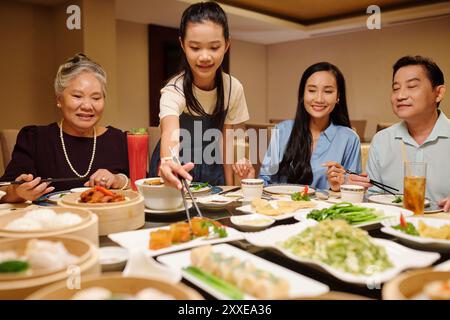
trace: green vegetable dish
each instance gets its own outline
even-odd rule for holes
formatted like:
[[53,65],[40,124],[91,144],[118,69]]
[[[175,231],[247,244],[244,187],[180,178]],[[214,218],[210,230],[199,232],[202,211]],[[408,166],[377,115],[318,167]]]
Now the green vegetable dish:
[[406,225],[404,226],[400,224],[396,226],[393,226],[392,228],[400,231],[406,234],[407,234],[415,236],[420,236],[420,235],[414,224],[410,223],[411,222],[406,222]]
[[228,236],[228,234],[226,230],[223,226],[218,226],[213,223],[210,221],[204,220],[206,221],[202,221],[201,224],[202,228],[207,228],[210,230],[210,234],[211,232],[216,235],[220,238],[224,238]]
[[29,265],[28,262],[19,260],[8,260],[1,263],[0,264],[0,273],[19,273],[27,271],[29,269]]
[[192,183],[192,185],[190,187],[191,190],[197,191],[203,188],[209,187],[209,183],[207,182],[203,183]]
[[371,238],[366,231],[361,229],[352,227],[346,222],[342,220],[333,221],[331,220],[326,220],[312,227],[310,227],[298,234],[289,238],[283,242],[276,245],[288,250],[293,254],[301,258],[324,263],[339,270],[356,275],[369,276],[376,273],[385,271],[393,266],[384,248],[373,243]]
[[310,201],[310,198],[308,194],[307,193],[303,193],[297,192],[298,193],[293,193],[291,196],[291,200],[296,201]]
[[403,197],[401,196],[395,196],[395,197],[392,201],[392,203],[402,203],[403,201]]
[[384,213],[381,211],[375,209],[352,205],[351,203],[343,202],[342,203],[336,204],[328,208],[320,210],[316,209],[311,211],[307,216],[308,219],[313,219],[317,221],[321,221],[329,219],[334,220],[340,219],[346,221],[351,224],[358,224],[366,222],[370,222],[384,219]]
[[203,271],[196,267],[190,266],[183,269],[183,270],[199,279],[200,280],[208,284],[217,290],[231,299],[242,300],[244,297],[244,293],[237,288],[233,285],[224,280],[209,273]]

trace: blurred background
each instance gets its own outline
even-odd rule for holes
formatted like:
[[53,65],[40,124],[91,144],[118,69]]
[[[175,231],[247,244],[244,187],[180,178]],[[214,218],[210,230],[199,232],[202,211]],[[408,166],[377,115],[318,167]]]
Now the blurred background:
[[[230,52],[224,67],[243,83],[252,122],[257,125],[292,118],[295,113],[299,80],[306,67],[320,61],[329,61],[341,69],[347,81],[347,95],[351,118],[363,141],[370,141],[379,126],[387,125],[398,120],[391,110],[390,101],[392,65],[401,56],[418,54],[430,57],[441,67],[448,80],[450,76],[450,1],[379,0],[375,1],[355,0],[328,1],[318,0],[229,0],[219,2],[228,15],[232,39]],[[83,52],[104,66],[108,74],[108,97],[103,123],[127,130],[133,127],[158,126],[159,91],[164,81],[177,70],[179,50],[177,29],[183,10],[196,1],[160,0],[81,0],[75,1],[53,0],[1,0],[0,5],[0,129],[18,129],[27,124],[47,124],[59,120],[52,83],[58,66],[75,53]],[[366,22],[370,15],[365,12],[372,3],[381,7],[381,30],[368,30]],[[69,5],[77,5],[81,10],[81,30],[69,30],[65,24],[70,15],[66,11]],[[450,116],[448,96],[440,106]]]

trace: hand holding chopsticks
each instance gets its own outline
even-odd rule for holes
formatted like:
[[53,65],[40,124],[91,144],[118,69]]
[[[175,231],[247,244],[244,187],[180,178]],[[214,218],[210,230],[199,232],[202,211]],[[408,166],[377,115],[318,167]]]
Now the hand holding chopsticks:
[[1,186],[12,186],[6,190],[6,195],[2,199],[3,202],[21,202],[29,200],[33,201],[37,199],[43,195],[53,191],[55,189],[53,186],[49,186],[50,181],[42,181],[47,179],[42,179],[39,177],[35,178],[30,174],[22,174],[14,181],[4,182]]
[[[193,195],[192,194],[186,179],[181,177],[181,182],[188,193],[190,197],[199,216],[202,217],[202,214],[199,208]],[[189,224],[190,226],[190,218],[189,211],[187,206],[186,197],[184,190],[181,187],[181,191],[180,189],[182,195],[185,208]],[[173,161],[177,164],[181,166],[181,163],[177,154],[174,149],[169,147],[169,149],[171,153]]]
[[192,181],[192,177],[188,172],[194,167],[194,163],[188,163],[183,165],[179,165],[178,163],[171,161],[166,161],[160,165],[159,172],[160,176],[165,182],[165,184],[173,187],[179,190],[183,189],[183,185],[179,177]]
[[400,192],[399,191],[399,190],[393,187],[389,186],[377,181],[371,179],[367,177],[367,174],[358,174],[349,170],[346,170],[346,174],[347,173],[354,176],[350,176],[350,182],[353,183],[361,185],[365,187],[371,187],[371,185],[375,186],[381,189],[390,194],[395,195],[399,195],[393,192],[394,191]]
[[[40,179],[40,183],[47,182],[50,184],[50,183],[55,182],[65,182],[80,181],[85,181],[85,179],[75,178],[49,178],[45,179],[37,178],[35,179]],[[14,181],[0,182],[0,186],[17,185],[23,184],[28,182],[30,181],[21,180],[17,180],[19,181]]]

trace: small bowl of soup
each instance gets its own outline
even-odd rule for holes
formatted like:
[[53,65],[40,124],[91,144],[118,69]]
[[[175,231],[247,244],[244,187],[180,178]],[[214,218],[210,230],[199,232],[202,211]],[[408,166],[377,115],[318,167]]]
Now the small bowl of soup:
[[137,180],[135,183],[139,192],[143,195],[144,199],[145,205],[148,209],[155,210],[166,210],[177,209],[181,207],[183,203],[183,200],[180,191],[172,187],[166,186],[163,180],[159,177],[155,177],[153,178],[149,178]]

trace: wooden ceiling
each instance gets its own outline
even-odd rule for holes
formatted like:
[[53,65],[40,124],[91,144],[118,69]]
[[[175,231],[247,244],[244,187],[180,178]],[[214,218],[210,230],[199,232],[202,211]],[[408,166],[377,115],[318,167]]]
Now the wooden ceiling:
[[408,8],[420,5],[443,2],[448,2],[446,1],[414,0],[341,0],[337,1],[323,0],[218,0],[217,2],[236,7],[253,11],[304,25],[308,25],[357,16],[365,15],[367,7],[373,4],[377,5],[381,8],[381,12],[390,10]]

